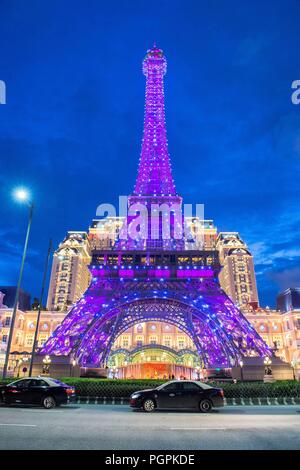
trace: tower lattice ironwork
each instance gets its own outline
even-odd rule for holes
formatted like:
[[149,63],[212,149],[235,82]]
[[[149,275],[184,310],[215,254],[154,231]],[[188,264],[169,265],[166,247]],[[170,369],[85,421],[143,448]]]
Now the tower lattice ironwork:
[[[175,225],[183,225],[183,218],[176,219],[171,213],[171,237],[165,240],[160,215],[154,222],[148,213],[146,235],[136,239],[117,240],[113,250],[94,251],[91,267],[92,280],[90,286],[42,348],[39,354],[64,355],[76,360],[78,364],[87,367],[96,367],[106,364],[114,341],[123,332],[136,323],[150,321],[161,321],[173,324],[190,336],[204,365],[208,367],[230,367],[236,365],[241,358],[249,356],[263,356],[272,354],[269,348],[251,325],[220,287],[218,277],[220,268],[217,251],[184,250],[184,241],[174,236]],[[144,204],[149,211],[153,204],[170,208],[177,204],[181,209],[182,200],[175,190],[168,150],[165,117],[163,78],[166,72],[167,62],[162,50],[154,47],[148,51],[143,63],[143,71],[146,77],[146,97],[144,127],[141,154],[137,178],[133,194],[129,198],[129,204]],[[127,225],[135,218],[131,213],[126,221]],[[153,241],[153,223],[156,224],[156,236]]]

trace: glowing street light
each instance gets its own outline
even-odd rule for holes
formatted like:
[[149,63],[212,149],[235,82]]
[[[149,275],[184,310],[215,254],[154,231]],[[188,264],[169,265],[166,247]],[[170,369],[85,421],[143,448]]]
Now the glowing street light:
[[265,369],[265,375],[269,376],[272,375],[272,371],[270,365],[271,367],[272,361],[269,356],[265,357],[264,361]]
[[244,363],[241,359],[239,362],[239,364],[241,372],[241,381],[244,381],[243,373],[243,369]]
[[43,369],[43,373],[45,374],[49,374],[50,372],[50,365],[52,361],[51,360],[50,356],[48,355],[46,355],[43,359],[43,365],[44,363]]
[[272,363],[271,359],[268,357],[267,356],[264,360],[265,367],[266,366],[270,366]]
[[13,193],[14,199],[15,199],[21,202],[29,202],[30,200],[30,194],[28,190],[24,188],[16,188]]
[[31,200],[30,194],[28,190],[24,188],[16,188],[13,194],[15,199],[21,202],[26,202],[29,207],[29,214],[28,223],[25,240],[22,258],[17,287],[15,297],[10,327],[8,335],[8,340],[2,377],[6,378],[7,371],[11,346],[12,341],[17,308],[19,299],[19,294],[23,273],[24,265],[26,257],[29,237],[32,220],[33,212],[33,203]]

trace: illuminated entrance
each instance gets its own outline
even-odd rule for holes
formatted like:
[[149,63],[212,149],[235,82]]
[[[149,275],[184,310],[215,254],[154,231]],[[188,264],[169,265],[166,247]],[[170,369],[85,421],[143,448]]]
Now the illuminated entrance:
[[163,322],[143,322],[133,326],[120,335],[115,342],[108,360],[109,373],[109,377],[147,379],[159,379],[184,378],[192,379],[198,377],[201,369],[201,363],[195,347],[190,337],[174,325]]

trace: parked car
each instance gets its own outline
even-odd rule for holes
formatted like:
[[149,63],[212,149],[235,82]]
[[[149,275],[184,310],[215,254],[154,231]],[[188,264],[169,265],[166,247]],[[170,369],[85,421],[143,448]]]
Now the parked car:
[[43,377],[26,377],[6,385],[0,385],[0,402],[7,404],[21,404],[40,405],[47,409],[74,402],[76,397],[75,392],[75,388],[63,383],[56,379]]
[[141,408],[147,412],[151,412],[157,409],[195,409],[203,413],[208,412],[214,407],[220,407],[224,406],[224,393],[222,389],[218,388],[214,388],[204,383],[198,381],[174,380],[175,381],[170,381],[153,389],[138,391],[132,394],[130,398],[130,406],[133,408]]

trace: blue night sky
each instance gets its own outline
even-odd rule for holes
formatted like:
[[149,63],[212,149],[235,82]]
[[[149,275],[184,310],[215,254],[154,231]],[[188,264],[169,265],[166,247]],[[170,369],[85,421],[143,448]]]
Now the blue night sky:
[[141,71],[141,61],[154,40],[167,56],[168,70],[165,81],[166,113],[169,147],[177,189],[187,203],[205,203],[205,217],[214,220],[219,230],[238,231],[254,253],[261,305],[274,305],[276,293],[285,287],[300,285],[300,213],[299,209],[300,147],[300,107],[291,103],[291,82],[300,78],[299,33],[300,1],[211,1],[189,0],[113,1],[0,0],[0,78],[7,84],[7,104],[0,107],[1,203],[0,226],[0,284],[16,284],[27,220],[27,209],[12,201],[11,190],[19,184],[31,187],[36,206],[23,285],[33,295],[39,295],[45,254],[51,236],[56,248],[68,230],[86,230],[95,214],[97,205],[103,202],[116,203],[118,195],[131,194],[135,180],[142,133],[145,78]]

